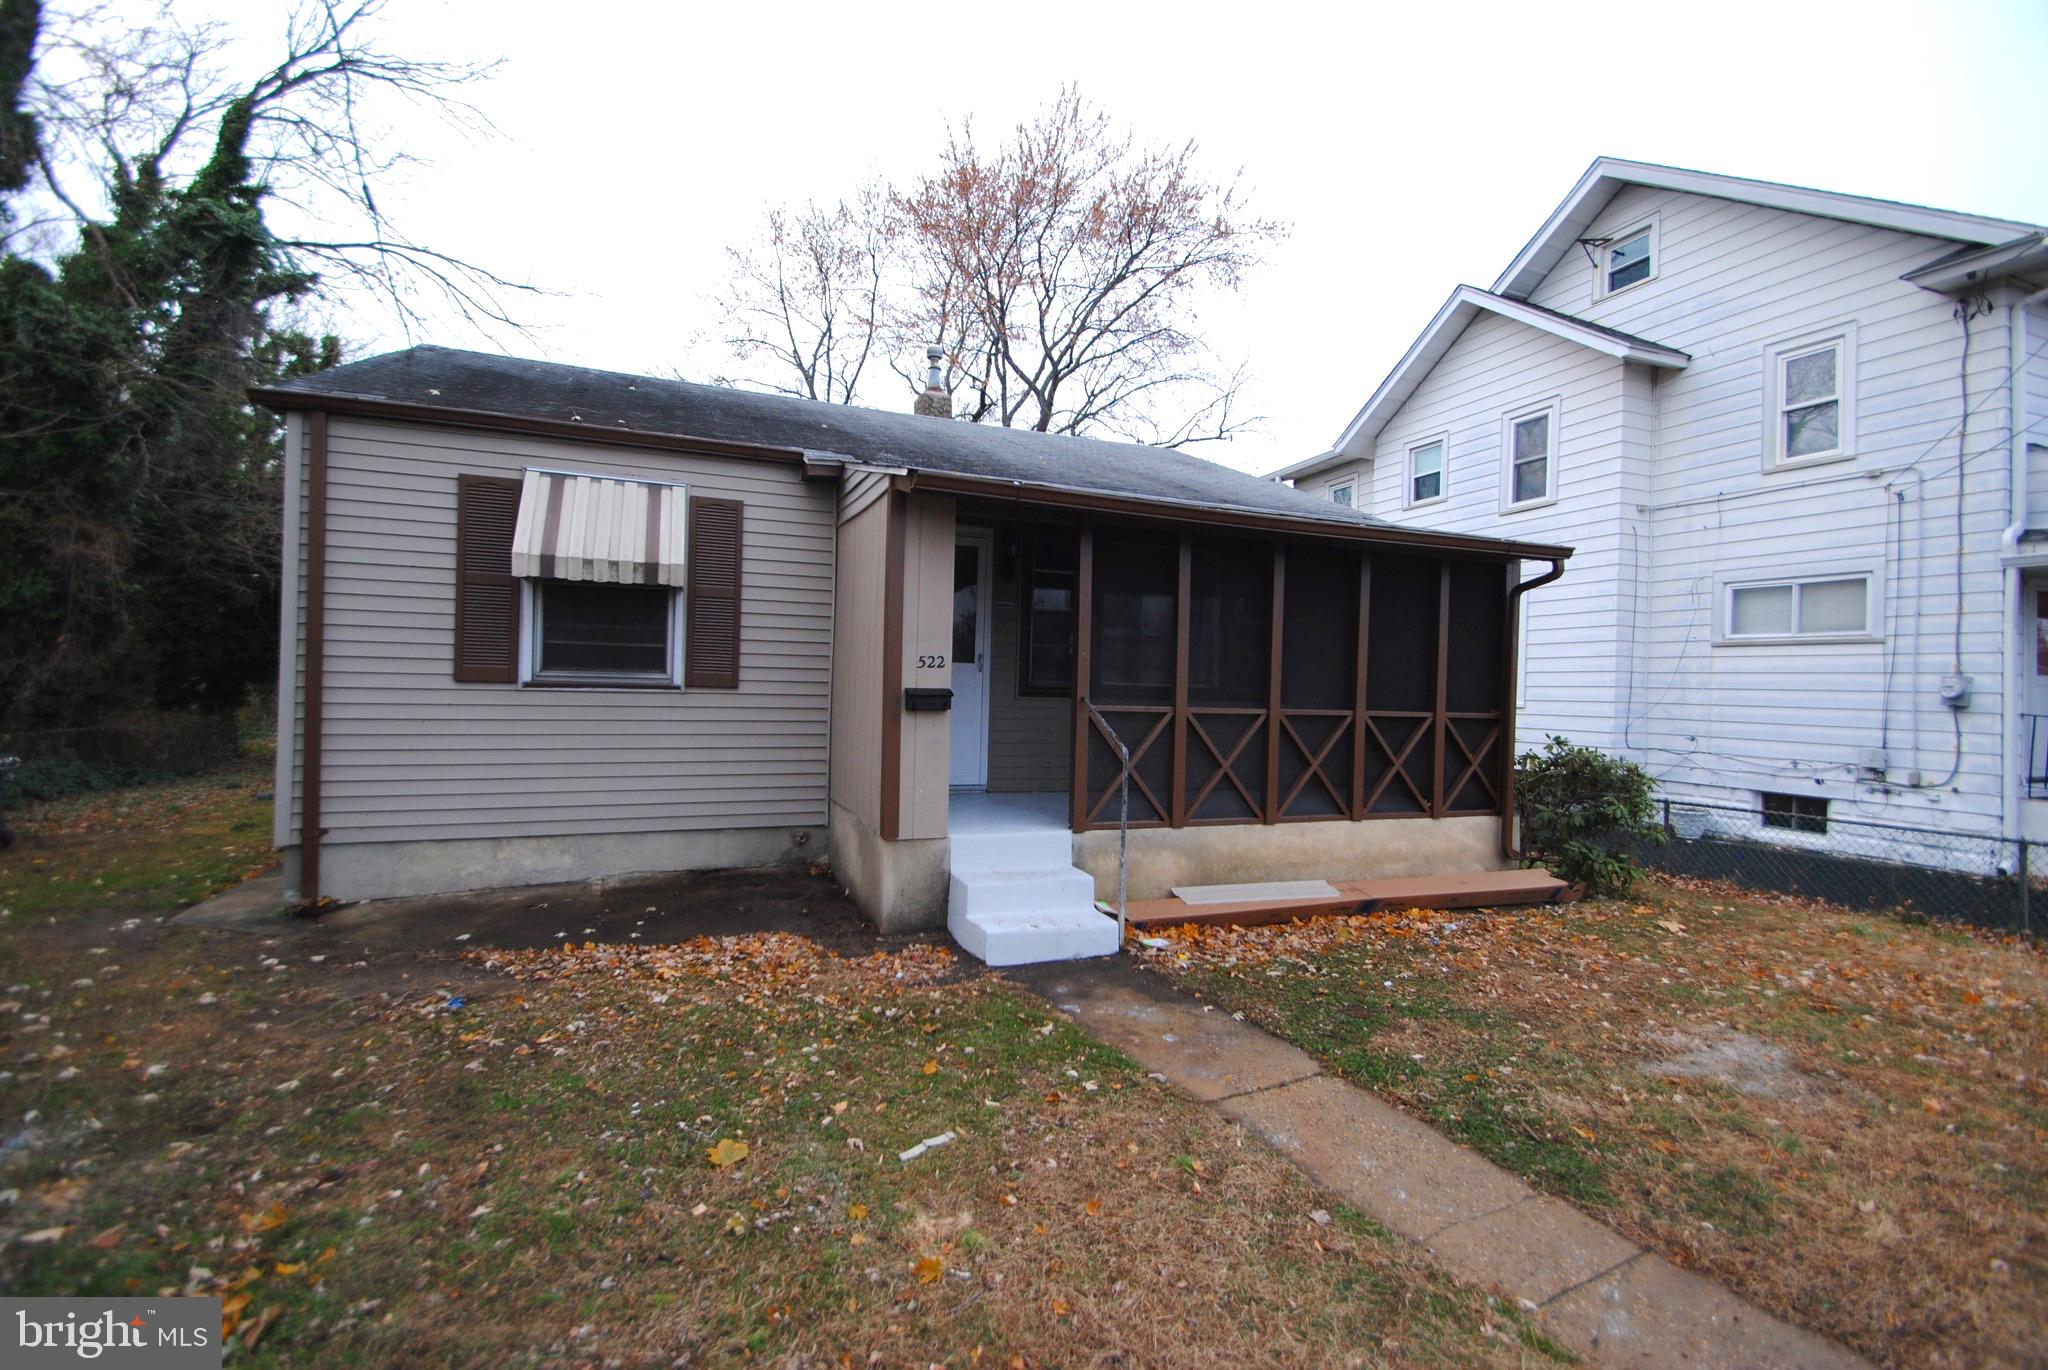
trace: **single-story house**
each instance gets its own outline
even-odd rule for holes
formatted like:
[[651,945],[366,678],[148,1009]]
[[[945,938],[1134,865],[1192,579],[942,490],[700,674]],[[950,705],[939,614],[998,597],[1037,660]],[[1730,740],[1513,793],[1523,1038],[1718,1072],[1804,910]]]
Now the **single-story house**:
[[949,421],[937,382],[908,414],[418,346],[251,393],[285,418],[287,462],[276,835],[294,897],[351,900],[672,870],[825,863],[881,928],[948,925],[970,950],[997,959],[1114,949],[1093,900],[1117,895],[1119,822],[1127,792],[1130,897],[1194,883],[1466,873],[1509,865],[1516,618],[1524,559],[1561,571],[1568,548],[1405,528],[1177,451]]

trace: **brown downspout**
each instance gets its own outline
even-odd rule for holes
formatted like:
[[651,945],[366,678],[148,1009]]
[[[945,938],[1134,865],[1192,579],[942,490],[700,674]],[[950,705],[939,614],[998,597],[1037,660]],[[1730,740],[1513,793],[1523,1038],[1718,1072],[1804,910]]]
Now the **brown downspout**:
[[323,833],[321,806],[324,698],[324,660],[328,415],[321,410],[308,414],[306,578],[306,618],[304,653],[300,898],[309,903],[319,897],[321,840]]
[[[1530,591],[1558,580],[1565,572],[1562,558],[1550,558],[1550,570],[1537,577],[1526,581],[1518,579],[1508,592],[1508,611],[1505,617],[1503,655],[1502,712],[1501,851],[1507,859],[1519,863],[1529,858],[1516,844],[1514,777],[1515,771],[1515,704],[1518,657],[1520,598]],[[1510,574],[1519,575],[1519,563],[1510,562]]]

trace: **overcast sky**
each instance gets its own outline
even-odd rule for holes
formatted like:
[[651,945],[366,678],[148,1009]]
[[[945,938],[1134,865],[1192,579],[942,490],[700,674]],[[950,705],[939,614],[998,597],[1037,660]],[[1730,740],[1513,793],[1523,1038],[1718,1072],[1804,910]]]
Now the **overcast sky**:
[[[409,55],[505,60],[473,97],[498,130],[487,140],[457,138],[424,116],[403,121],[399,134],[433,165],[376,192],[381,206],[416,238],[559,293],[522,309],[535,331],[503,349],[614,369],[709,377],[724,360],[699,344],[728,244],[749,237],[770,202],[838,197],[873,172],[904,178],[930,163],[949,121],[971,115],[988,136],[1008,129],[1071,80],[1147,141],[1197,140],[1213,173],[1242,172],[1254,209],[1292,226],[1240,297],[1207,310],[1204,329],[1223,355],[1250,359],[1249,407],[1268,417],[1256,434],[1202,453],[1258,473],[1325,449],[1455,284],[1489,284],[1596,155],[1607,154],[2048,223],[2048,2],[1638,5],[1066,5],[654,4],[604,0],[391,0],[382,42]],[[266,35],[278,25],[284,0],[179,0],[178,13],[227,15],[238,32]],[[363,313],[336,321],[359,354],[405,343],[385,320]],[[493,347],[451,321],[419,341]]]

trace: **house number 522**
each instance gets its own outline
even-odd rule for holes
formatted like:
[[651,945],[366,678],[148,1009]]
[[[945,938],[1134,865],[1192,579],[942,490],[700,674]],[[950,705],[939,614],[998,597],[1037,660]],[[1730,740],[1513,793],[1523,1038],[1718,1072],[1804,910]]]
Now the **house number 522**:
[[917,659],[917,669],[934,669],[946,667],[947,658],[942,654],[922,654]]

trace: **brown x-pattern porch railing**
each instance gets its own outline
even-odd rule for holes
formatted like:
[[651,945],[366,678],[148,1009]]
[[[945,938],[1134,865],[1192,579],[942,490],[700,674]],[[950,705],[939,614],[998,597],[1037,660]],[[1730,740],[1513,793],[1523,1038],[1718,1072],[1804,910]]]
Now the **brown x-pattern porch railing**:
[[[1500,647],[1498,707],[1482,711],[1449,709],[1451,567],[1440,567],[1432,707],[1424,709],[1369,708],[1371,557],[1360,554],[1352,708],[1285,707],[1283,698],[1286,544],[1274,543],[1269,696],[1265,705],[1216,705],[1189,701],[1188,680],[1191,537],[1181,537],[1176,679],[1172,704],[1093,702],[1111,718],[1129,746],[1129,761],[1118,761],[1112,741],[1086,706],[1092,665],[1093,535],[1083,528],[1079,556],[1076,671],[1072,814],[1076,830],[1107,826],[1106,812],[1128,772],[1133,799],[1131,827],[1148,827],[1406,817],[1498,812],[1510,757],[1503,741],[1511,724],[1511,643]],[[1235,795],[1241,812],[1215,812],[1211,801]]]

